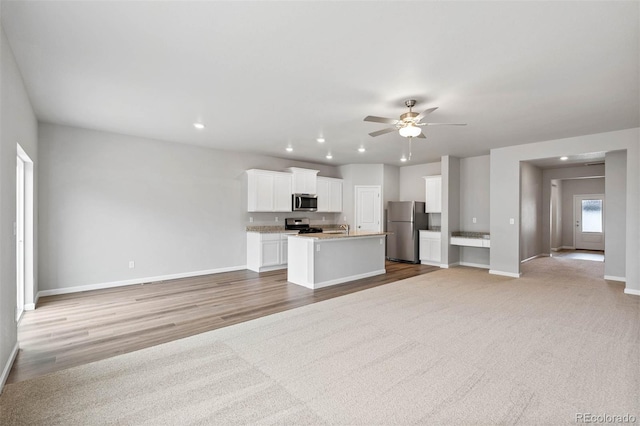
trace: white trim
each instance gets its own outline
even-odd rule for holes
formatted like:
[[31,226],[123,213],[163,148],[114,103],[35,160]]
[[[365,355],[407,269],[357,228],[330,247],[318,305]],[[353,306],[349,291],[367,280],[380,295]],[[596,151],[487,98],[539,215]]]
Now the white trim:
[[542,253],[542,254],[535,255],[521,261],[520,263],[524,263],[537,258],[542,257],[547,257],[550,255],[546,254]]
[[624,293],[627,294],[633,295],[640,296],[640,290],[631,289],[627,288],[625,288]]
[[562,246],[561,245],[560,250],[575,250],[575,247],[573,246]]
[[25,304],[24,309],[26,311],[36,310],[35,309],[36,304],[34,303],[27,303],[29,304]]
[[18,342],[16,342],[9,357],[0,377],[0,395],[4,388],[4,386],[9,375],[14,362],[19,350]]
[[604,275],[604,279],[606,280],[622,282],[626,282],[626,277],[621,277],[606,275]]
[[461,266],[464,266],[478,268],[486,269],[490,269],[490,266],[485,264],[481,264],[466,262],[459,262],[460,267]]
[[38,300],[40,296],[49,296],[102,289],[139,284],[183,278],[226,272],[236,271],[246,269],[246,265],[240,265],[242,266],[237,266],[206,270],[151,277],[141,278],[112,282],[94,284],[64,288],[38,291],[37,298]]
[[491,270],[490,268],[489,273],[491,274],[505,276],[515,278],[520,278],[521,274],[522,273],[514,273],[502,271],[495,270]]
[[308,285],[304,284],[297,284],[312,289],[317,289],[342,283],[346,282],[374,276],[381,275],[386,273],[386,269],[382,269],[360,274],[354,275],[321,282],[317,283],[313,283]]
[[458,262],[453,262],[455,263],[447,264],[440,264],[440,267],[446,269],[457,266],[461,263]]
[[441,263],[436,261],[421,260],[420,263],[424,265],[434,266],[438,267],[442,267]]

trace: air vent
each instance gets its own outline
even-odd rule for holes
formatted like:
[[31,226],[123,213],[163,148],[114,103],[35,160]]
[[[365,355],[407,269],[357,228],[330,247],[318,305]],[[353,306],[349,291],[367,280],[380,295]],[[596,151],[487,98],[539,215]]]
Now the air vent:
[[592,166],[599,165],[603,165],[606,163],[603,161],[595,161],[597,162],[593,162],[585,163],[585,166]]

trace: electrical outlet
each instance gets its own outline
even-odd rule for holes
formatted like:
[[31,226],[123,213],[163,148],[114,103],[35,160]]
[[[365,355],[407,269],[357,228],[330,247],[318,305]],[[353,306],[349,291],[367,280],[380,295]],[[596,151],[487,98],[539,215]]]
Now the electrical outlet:
[[344,220],[346,223],[347,219],[347,216],[344,216]]
[[250,223],[253,223],[253,217],[250,217],[249,220]]
[[319,243],[316,247],[316,251],[319,252],[320,252],[320,247]]
[[322,219],[323,223],[325,221],[325,217],[323,215]]
[[474,224],[477,223],[477,219],[478,218],[474,217],[473,216],[472,221]]
[[278,222],[278,217],[275,217],[275,222]]
[[510,218],[509,221],[510,224],[513,225],[515,224],[515,220],[514,218]]
[[135,268],[135,263],[132,259],[130,262],[129,260],[129,268],[131,269]]

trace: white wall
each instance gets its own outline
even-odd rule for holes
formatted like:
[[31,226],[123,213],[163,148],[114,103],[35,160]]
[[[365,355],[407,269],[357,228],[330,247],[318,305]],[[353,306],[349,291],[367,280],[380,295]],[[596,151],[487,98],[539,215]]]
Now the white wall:
[[[519,247],[519,221],[520,189],[519,185],[520,161],[575,155],[586,153],[626,150],[627,157],[626,178],[626,225],[625,242],[619,240],[618,244],[626,244],[626,284],[625,293],[640,294],[640,229],[637,218],[639,209],[640,187],[640,128],[630,129],[501,148],[491,150],[490,196],[492,209],[490,218],[491,232],[491,272],[515,276],[520,276]],[[509,218],[515,218],[515,225],[510,225]]]
[[[460,159],[460,231],[483,232],[489,232],[490,226],[489,218],[490,212],[489,182],[490,178],[490,155]],[[488,267],[489,263],[489,248],[460,247],[460,263],[477,266],[481,265]],[[472,223],[475,216],[477,223]]]
[[[375,185],[380,186],[382,192],[384,185],[384,166],[381,164],[351,164],[338,167],[339,172],[344,180],[343,189],[343,211],[340,219],[340,223],[348,223],[351,227],[355,227],[355,186],[362,185]],[[381,203],[381,208],[380,217],[383,221],[384,203]],[[344,219],[346,216],[346,222]]]
[[[605,178],[585,178],[583,179],[569,179],[561,181],[562,189],[562,223],[567,224],[562,229],[562,236],[561,245],[564,247],[575,247],[574,236],[575,225],[574,227],[574,196],[584,194],[605,194]],[[605,209],[605,218],[608,213]],[[605,233],[605,239],[608,237]]]
[[[224,152],[206,148],[43,123],[40,127],[40,290],[52,291],[74,287],[143,281],[147,278],[240,268],[246,264],[246,239],[245,228],[252,213],[247,213],[246,169],[283,170],[291,165],[321,170],[321,175],[339,177],[338,170],[334,167],[242,153]],[[260,214],[257,219],[267,222],[277,214]],[[279,225],[283,225],[285,217],[294,213],[279,213]],[[136,261],[134,270],[127,267],[130,260]]]
[[460,263],[460,250],[459,246],[450,245],[450,239],[451,233],[460,230],[460,159],[452,156],[443,156],[441,161],[442,167],[442,203],[441,226],[441,264],[452,266]]
[[[5,34],[0,26],[0,148],[0,390],[4,383],[13,357],[17,348],[17,326],[15,320],[16,296],[16,241],[13,232],[16,215],[16,166],[17,146],[18,142],[35,163],[37,169],[38,160],[37,143],[37,123],[27,93]],[[32,271],[35,277],[34,285],[37,285],[37,273]],[[33,295],[33,288],[28,292]]]
[[550,231],[551,235],[550,238],[551,250],[557,250],[562,246],[561,241],[562,230],[563,226],[561,214],[562,208],[562,188],[559,180],[555,179],[551,180],[550,197],[550,206],[551,210],[550,225]]
[[400,167],[399,178],[399,201],[420,201],[424,202],[426,194],[425,189],[425,182],[422,176],[441,175],[441,162],[436,162],[434,163],[429,163]]
[[389,201],[399,201],[400,175],[400,168],[396,166],[388,165],[383,165],[383,208],[386,209]]
[[539,168],[523,161],[521,164],[520,177],[520,260],[525,260],[538,255],[542,253],[541,246],[542,220],[542,170]]
[[[606,154],[605,161],[605,253],[605,277],[610,277],[618,279],[625,276],[626,261],[625,250],[625,245],[620,242],[625,240],[627,234],[626,227],[626,175],[627,160],[625,151],[614,151]],[[639,219],[640,213],[636,209],[635,219]]]

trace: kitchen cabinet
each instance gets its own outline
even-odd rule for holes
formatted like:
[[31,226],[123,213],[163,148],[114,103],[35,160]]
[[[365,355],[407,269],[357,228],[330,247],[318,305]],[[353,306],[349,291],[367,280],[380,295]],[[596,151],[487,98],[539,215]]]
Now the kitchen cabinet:
[[437,175],[435,176],[424,176],[426,186],[425,209],[425,213],[441,213],[442,207],[442,175]]
[[286,169],[291,172],[292,180],[292,187],[293,193],[317,194],[317,178],[318,170],[306,169],[293,167]]
[[317,177],[317,186],[318,206],[317,212],[342,212],[342,202],[343,180],[341,179],[322,177]]
[[269,233],[247,232],[247,269],[257,272],[262,272],[266,271],[286,268],[288,259],[288,236],[298,232],[288,233]]
[[292,181],[292,175],[289,173],[253,169],[247,170],[248,180],[248,212],[291,212]]
[[436,266],[440,266],[441,260],[441,233],[435,231],[419,230],[419,255],[421,263]]

